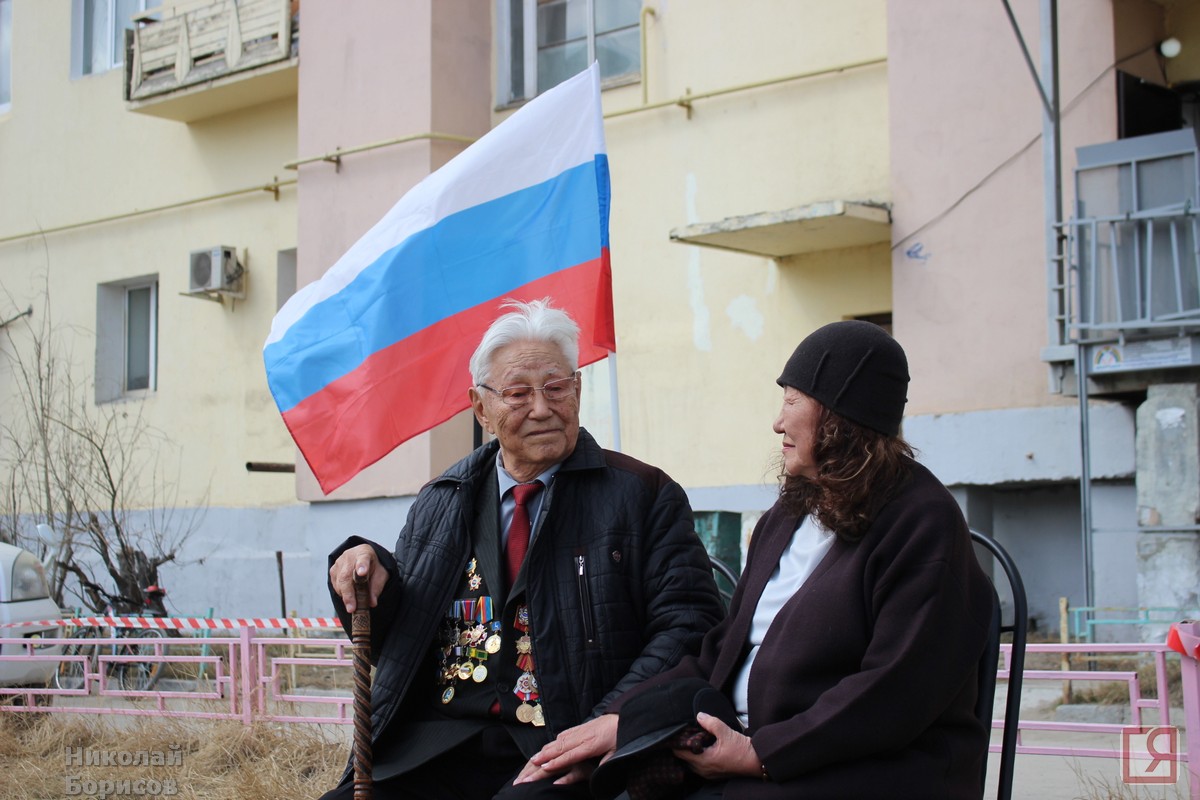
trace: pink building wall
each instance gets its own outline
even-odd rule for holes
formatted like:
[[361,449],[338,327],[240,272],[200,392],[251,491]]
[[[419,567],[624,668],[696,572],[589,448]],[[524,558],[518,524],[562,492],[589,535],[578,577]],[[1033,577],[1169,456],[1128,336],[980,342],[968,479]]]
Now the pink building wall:
[[[908,411],[910,415],[1072,403],[1048,390],[1048,370],[1038,356],[1048,340],[1041,102],[1001,3],[962,3],[955,0],[894,0],[888,4],[891,161],[893,186],[893,275],[895,333],[911,355],[913,380]],[[1059,2],[1060,61],[1063,131],[1064,213],[1069,215],[1074,146],[1115,139],[1113,5],[1102,2]],[[1015,0],[1012,4],[1034,60],[1040,66],[1039,0]]]
[[[351,147],[429,132],[479,137],[491,128],[491,18],[488,0],[305,0],[303,11],[299,99],[298,152],[301,159]],[[317,279],[411,187],[462,150],[465,145],[421,139],[345,156],[338,167],[325,161],[302,165],[299,170],[298,287]],[[413,439],[331,495],[329,499],[412,494],[431,477],[468,452],[471,446],[470,419],[466,412],[432,432]],[[301,458],[297,473],[298,496],[305,501],[324,498]]]

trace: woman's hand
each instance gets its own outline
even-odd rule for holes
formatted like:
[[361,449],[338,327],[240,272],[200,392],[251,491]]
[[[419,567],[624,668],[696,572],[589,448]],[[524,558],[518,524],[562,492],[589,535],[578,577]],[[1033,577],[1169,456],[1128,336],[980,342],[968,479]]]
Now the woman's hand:
[[546,779],[558,775],[554,783],[562,785],[579,782],[588,779],[594,765],[585,763],[605,757],[615,750],[618,718],[617,714],[606,714],[564,731],[532,757],[515,780],[514,784],[526,783]]
[[715,716],[700,712],[697,716],[697,722],[707,731],[716,737],[716,741],[700,753],[695,754],[688,750],[674,749],[674,754],[701,777],[710,780],[740,776],[760,777],[762,773],[762,763],[754,749],[749,737],[732,729]]

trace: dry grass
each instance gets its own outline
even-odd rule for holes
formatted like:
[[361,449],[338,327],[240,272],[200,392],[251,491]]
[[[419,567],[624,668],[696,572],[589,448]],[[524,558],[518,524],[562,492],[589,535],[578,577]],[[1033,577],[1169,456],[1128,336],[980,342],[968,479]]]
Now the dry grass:
[[1132,785],[1086,773],[1077,765],[1073,769],[1079,781],[1080,793],[1071,800],[1187,800],[1182,784],[1170,785]]
[[[215,800],[276,800],[280,798],[316,798],[336,784],[346,763],[347,749],[341,741],[330,742],[316,726],[260,724],[249,728],[235,722],[178,720],[137,717],[102,720],[82,715],[0,714],[0,796],[6,800],[38,800],[67,797],[68,777],[84,782],[175,781],[179,798]],[[173,744],[183,752],[181,766],[117,766],[116,756],[123,752],[168,752]],[[67,761],[77,747],[97,761],[106,753],[113,753],[111,765],[81,765]]]

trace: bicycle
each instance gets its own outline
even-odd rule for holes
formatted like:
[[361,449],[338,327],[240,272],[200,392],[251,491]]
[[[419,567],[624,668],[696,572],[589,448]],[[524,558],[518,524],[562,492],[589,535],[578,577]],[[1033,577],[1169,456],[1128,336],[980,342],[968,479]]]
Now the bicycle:
[[[148,691],[156,684],[162,672],[163,662],[145,660],[156,655],[155,645],[151,643],[98,643],[77,642],[64,648],[64,656],[82,657],[62,660],[54,677],[56,688],[73,690],[86,686],[89,676],[99,676],[99,664],[104,662],[106,675],[116,679],[116,685],[126,691]],[[156,586],[147,587],[144,591],[147,601],[141,605],[123,596],[111,594],[98,585],[89,583],[87,587],[106,600],[104,616],[122,616],[126,609],[139,608],[139,616],[162,617],[167,616],[161,603],[166,591]],[[74,631],[70,639],[159,639],[165,637],[165,632],[159,628],[99,627],[90,626]],[[100,655],[110,655],[116,657],[100,662]]]

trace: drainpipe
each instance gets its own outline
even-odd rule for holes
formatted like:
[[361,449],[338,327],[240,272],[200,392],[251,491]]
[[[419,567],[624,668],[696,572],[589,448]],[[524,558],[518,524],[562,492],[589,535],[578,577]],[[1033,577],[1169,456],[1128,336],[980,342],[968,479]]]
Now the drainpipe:
[[[1058,0],[1041,0],[1042,72],[1043,95],[1049,102],[1043,113],[1043,140],[1045,208],[1045,245],[1048,278],[1057,286],[1065,285],[1067,264],[1064,251],[1061,120],[1061,100],[1059,82]],[[1076,346],[1075,363],[1079,409],[1080,470],[1080,512],[1081,542],[1086,606],[1095,606],[1093,535],[1091,492],[1091,469],[1087,347],[1081,340]],[[1059,327],[1062,308],[1052,310],[1049,321],[1049,340],[1056,344],[1064,344],[1065,329]],[[1063,302],[1063,292],[1055,295]]]

